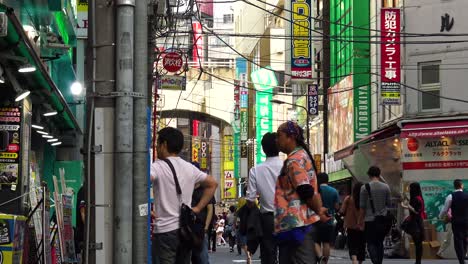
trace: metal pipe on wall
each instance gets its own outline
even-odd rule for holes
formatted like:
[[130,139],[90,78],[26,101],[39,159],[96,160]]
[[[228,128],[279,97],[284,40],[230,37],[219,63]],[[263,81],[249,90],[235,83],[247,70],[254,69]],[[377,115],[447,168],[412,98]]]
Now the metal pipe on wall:
[[135,98],[134,103],[134,126],[133,130],[134,136],[133,183],[133,206],[134,210],[133,217],[133,255],[134,263],[148,263],[147,255],[148,243],[147,235],[148,231],[148,214],[143,214],[138,210],[141,205],[148,204],[148,197],[149,193],[148,184],[148,168],[149,146],[147,145],[148,139],[148,115],[149,111],[148,98],[148,64],[147,60],[148,56],[148,5],[147,1],[140,0],[136,1],[135,12],[135,37],[134,54],[135,58],[134,85],[134,91],[144,96]]
[[132,229],[133,217],[133,114],[133,104],[134,56],[134,26],[135,0],[116,0],[116,62],[115,66],[116,80],[116,103],[115,126],[115,149],[114,204],[114,263],[119,264],[124,264],[133,263],[132,253],[133,251],[133,233]]

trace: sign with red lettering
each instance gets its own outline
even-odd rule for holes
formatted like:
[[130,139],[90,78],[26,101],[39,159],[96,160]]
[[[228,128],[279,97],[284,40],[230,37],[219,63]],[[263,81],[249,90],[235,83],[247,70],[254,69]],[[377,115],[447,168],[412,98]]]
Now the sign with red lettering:
[[182,56],[178,53],[174,52],[170,52],[165,55],[163,59],[163,67],[169,72],[177,72],[182,69],[183,64],[183,60]]
[[401,61],[400,54],[401,50],[400,39],[400,9],[394,8],[386,8],[381,10],[381,42],[380,46],[381,58],[381,99],[383,105],[401,105],[401,100],[400,84],[401,78]]

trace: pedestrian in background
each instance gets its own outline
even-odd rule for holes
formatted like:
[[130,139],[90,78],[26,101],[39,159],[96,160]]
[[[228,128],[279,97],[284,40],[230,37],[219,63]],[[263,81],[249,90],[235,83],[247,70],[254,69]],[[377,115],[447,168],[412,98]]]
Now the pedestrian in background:
[[[155,212],[157,216],[155,222],[154,234],[152,244],[153,262],[160,264],[189,264],[191,257],[191,248],[181,243],[179,231],[180,225],[179,221],[180,217],[181,202],[191,206],[193,192],[196,184],[200,184],[204,189],[203,194],[198,204],[191,208],[196,215],[210,202],[217,188],[217,183],[214,178],[201,171],[193,165],[178,156],[183,147],[184,137],[180,130],[171,127],[167,127],[158,131],[157,146],[158,159],[151,166],[151,180],[153,185]],[[174,177],[177,177],[182,193],[179,197],[176,191],[176,186]],[[172,172],[170,164],[174,167],[175,173]]]
[[249,211],[249,207],[247,206],[247,202],[246,198],[247,188],[243,188],[242,195],[238,200],[236,215],[236,227],[235,225],[236,233],[237,250],[239,257],[242,253],[242,249],[246,255],[247,264],[251,264],[251,255],[248,249],[247,242],[247,222]]
[[229,212],[227,216],[225,232],[228,239],[229,246],[230,248],[230,252],[232,252],[234,251],[235,239],[235,233],[234,229],[235,225],[236,217],[235,211],[236,213],[236,207],[233,205],[232,204],[229,208]]
[[266,161],[252,168],[249,173],[247,197],[249,207],[253,208],[256,204],[257,196],[259,196],[261,225],[262,231],[262,236],[260,240],[261,262],[263,264],[273,264],[277,263],[277,247],[273,237],[274,229],[274,199],[276,182],[284,162],[279,157],[279,152],[276,141],[276,133],[267,133],[264,134],[261,142],[263,150],[266,156]]
[[[276,184],[275,199],[275,231],[279,246],[279,264],[294,263],[313,263],[317,260],[314,250],[314,233],[316,232],[314,224],[319,221],[324,212],[321,210],[322,204],[318,189],[315,165],[312,157],[304,141],[303,130],[297,123],[289,121],[279,126],[277,133],[277,141],[279,150],[287,154],[288,156],[284,163]],[[325,220],[330,220],[325,216],[323,216]]]
[[217,226],[218,218],[215,211],[215,207],[213,211],[212,219],[209,230],[208,249],[208,251],[209,253],[214,252],[216,252],[216,241],[217,243],[216,230]]
[[319,191],[322,201],[323,206],[327,209],[328,216],[332,217],[329,221],[325,222],[319,221],[316,226],[317,228],[317,238],[315,242],[315,249],[317,256],[317,262],[320,264],[327,264],[330,256],[330,244],[334,239],[333,237],[335,233],[334,231],[335,225],[335,212],[339,210],[340,199],[339,196],[338,191],[334,188],[328,185],[329,179],[328,174],[324,173],[320,173],[317,175],[317,179],[319,187]]
[[216,231],[217,239],[217,246],[226,245],[226,242],[224,238],[225,222],[226,221],[222,218],[218,220]]
[[409,205],[407,200],[401,203],[402,207],[409,210],[409,216],[405,219],[405,223],[407,220],[407,232],[412,238],[415,248],[416,261],[415,264],[421,264],[421,260],[423,252],[423,248],[422,244],[424,240],[424,225],[423,221],[427,218],[424,201],[419,183],[414,182],[409,185],[410,198]]
[[375,166],[371,166],[368,170],[367,174],[369,175],[370,182],[361,187],[360,196],[360,207],[362,208],[361,213],[362,217],[359,219],[364,219],[365,225],[362,223],[358,223],[361,227],[365,226],[365,234],[368,252],[372,263],[376,264],[380,264],[383,262],[384,250],[383,242],[386,236],[385,223],[376,221],[376,218],[380,216],[386,216],[390,202],[390,189],[388,185],[382,182],[380,176],[381,172],[379,168]]
[[451,221],[454,240],[454,246],[456,253],[458,259],[460,264],[465,264],[465,257],[467,252],[468,236],[468,194],[463,191],[464,186],[462,180],[456,179],[453,184],[455,191],[450,195],[446,199],[441,215],[446,215],[450,208],[451,212]]
[[344,227],[347,233],[347,242],[349,253],[351,259],[353,264],[360,264],[364,262],[366,253],[365,248],[366,244],[365,239],[364,227],[359,225],[359,223],[364,223],[362,217],[360,205],[360,192],[363,185],[360,181],[354,184],[351,195],[348,195],[344,200],[342,205],[340,209],[340,213],[344,216]]

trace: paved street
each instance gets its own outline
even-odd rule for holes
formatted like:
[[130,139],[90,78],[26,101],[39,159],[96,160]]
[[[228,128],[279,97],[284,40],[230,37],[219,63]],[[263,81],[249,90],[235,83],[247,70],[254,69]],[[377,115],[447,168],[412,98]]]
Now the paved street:
[[[237,256],[237,251],[230,253],[228,247],[219,247],[215,253],[210,253],[210,264],[221,264],[242,263],[246,263],[245,255]],[[331,264],[351,263],[347,256],[347,251],[340,250],[338,251],[333,251],[331,259],[328,263]],[[422,260],[423,264],[456,264],[459,262],[455,260],[447,260]],[[408,264],[413,264],[415,259],[385,259],[383,263]],[[254,255],[252,263],[260,263],[259,255],[258,253]],[[363,263],[371,263],[370,260],[367,260]]]

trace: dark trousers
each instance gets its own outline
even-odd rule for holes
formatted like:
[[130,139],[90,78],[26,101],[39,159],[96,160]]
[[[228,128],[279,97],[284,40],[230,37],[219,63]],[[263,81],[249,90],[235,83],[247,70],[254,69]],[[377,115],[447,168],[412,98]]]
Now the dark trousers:
[[468,223],[452,223],[452,227],[454,240],[454,246],[456,253],[458,259],[460,264],[465,264],[465,257],[467,252],[468,236]]
[[[285,243],[279,245],[279,264],[308,264],[315,263],[316,259],[316,256],[314,248],[315,244],[315,239],[316,233],[315,226],[313,226],[311,231],[305,235],[304,241],[299,245],[292,243]],[[263,259],[263,252],[262,257]]]
[[355,229],[347,229],[347,241],[350,258],[352,259],[352,256],[356,256],[358,261],[364,261],[366,252],[365,251],[366,244],[364,231],[359,230]]
[[383,243],[385,236],[381,227],[380,229],[378,225],[382,226],[382,223],[376,223],[374,220],[370,222],[365,222],[365,235],[367,244],[367,248],[369,253],[370,258],[373,264],[382,264],[383,260],[384,252],[384,248]]
[[212,230],[207,233],[208,239],[208,250],[210,250],[214,252],[216,251],[216,231],[209,229]]
[[261,257],[261,264],[277,264],[277,246],[275,240],[273,236],[274,230],[274,217],[273,213],[262,213],[261,216],[262,227],[262,231],[263,235],[260,243]]
[[191,249],[181,244],[180,242],[178,229],[170,232],[153,234],[152,247],[152,260],[153,264],[190,264]]

